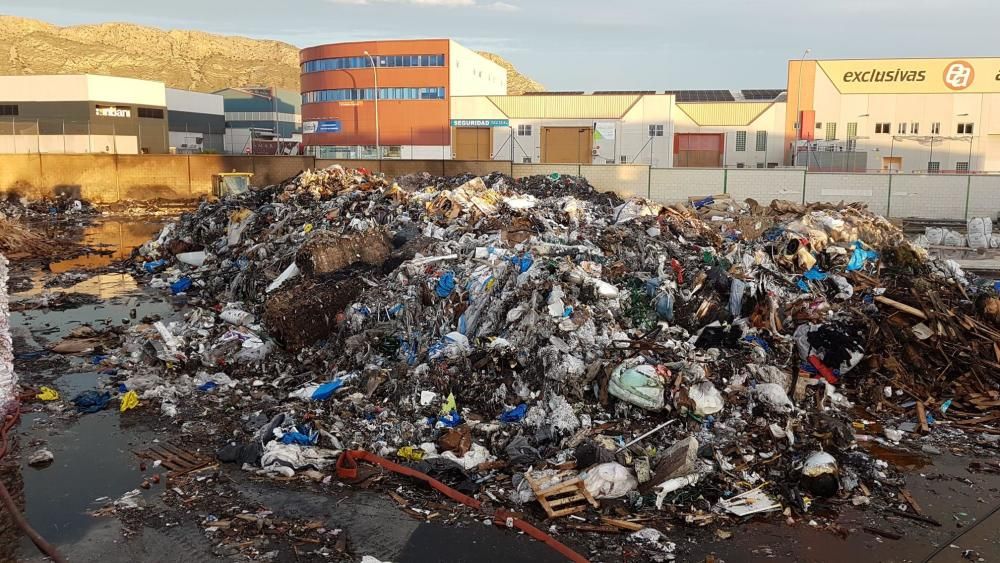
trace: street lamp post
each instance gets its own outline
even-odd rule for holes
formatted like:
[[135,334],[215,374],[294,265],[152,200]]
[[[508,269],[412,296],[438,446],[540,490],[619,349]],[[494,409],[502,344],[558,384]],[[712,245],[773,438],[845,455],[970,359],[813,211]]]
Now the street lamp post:
[[376,151],[377,157],[380,161],[381,159],[379,120],[379,108],[378,104],[379,100],[379,90],[377,72],[377,65],[375,60],[367,50],[363,52],[368,58],[372,65],[374,78],[374,101],[375,123]]
[[800,109],[802,92],[801,88],[802,82],[803,67],[805,58],[811,51],[808,47],[803,53],[800,59],[800,64],[798,68],[798,85],[796,95],[796,110],[795,117],[796,139],[795,146],[792,152],[792,160],[791,165],[795,166],[800,139],[801,141],[801,129],[802,127]]

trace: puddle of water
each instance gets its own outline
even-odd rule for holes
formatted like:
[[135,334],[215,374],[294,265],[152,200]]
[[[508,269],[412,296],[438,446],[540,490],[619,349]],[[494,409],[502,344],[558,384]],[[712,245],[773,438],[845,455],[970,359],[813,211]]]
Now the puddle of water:
[[[76,541],[84,536],[91,527],[99,524],[99,519],[86,514],[110,501],[96,502],[97,498],[105,496],[116,499],[126,492],[139,487],[143,474],[138,471],[138,459],[132,451],[143,449],[154,437],[153,433],[134,430],[121,431],[118,410],[110,409],[84,416],[67,427],[58,421],[50,422],[48,414],[34,413],[23,416],[21,442],[23,446],[34,439],[46,440],[45,447],[54,453],[54,462],[47,467],[35,470],[22,461],[26,514],[29,521],[48,541],[59,544]],[[35,448],[22,446],[26,458]],[[149,494],[159,493],[156,486]]]
[[101,268],[129,257],[134,249],[157,235],[161,229],[163,223],[159,221],[118,220],[112,219],[99,221],[86,227],[83,234],[83,244],[95,249],[114,251],[109,255],[92,254],[50,263],[48,268],[56,274],[72,270]]
[[891,449],[874,442],[863,442],[862,444],[873,456],[899,468],[903,470],[913,470],[922,468],[933,464],[931,459],[927,455],[900,450]]

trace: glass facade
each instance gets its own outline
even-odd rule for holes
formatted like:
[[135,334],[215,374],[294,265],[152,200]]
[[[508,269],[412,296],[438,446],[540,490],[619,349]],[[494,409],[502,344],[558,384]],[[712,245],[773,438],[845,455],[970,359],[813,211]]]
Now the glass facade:
[[[435,55],[389,55],[373,56],[380,68],[409,67],[445,67],[445,54]],[[368,56],[356,56],[354,57],[346,57],[319,59],[302,63],[301,67],[303,73],[307,73],[358,68],[371,68],[371,61]]]
[[[361,89],[341,89],[321,90],[302,93],[302,104],[325,102],[369,100],[375,100],[375,88],[363,88]],[[445,87],[389,87],[387,88],[379,88],[379,100],[441,100],[445,98]]]

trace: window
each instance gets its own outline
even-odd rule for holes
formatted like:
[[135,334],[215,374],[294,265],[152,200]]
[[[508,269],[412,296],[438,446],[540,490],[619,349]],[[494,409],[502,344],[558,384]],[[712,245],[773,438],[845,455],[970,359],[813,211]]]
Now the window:
[[0,116],[15,116],[19,115],[19,109],[18,105],[8,104],[0,105]]
[[528,125],[520,124],[517,129],[517,136],[532,136],[532,126]]
[[771,162],[767,163],[767,168],[769,169],[773,169],[778,167],[778,163],[774,162]]
[[736,164],[736,168],[740,169],[745,168],[745,164],[741,162]]
[[821,122],[816,122],[815,125],[815,129],[823,129],[823,123]]
[[766,166],[765,165],[764,163],[757,163],[755,168],[762,169]]
[[910,127],[910,134],[914,135],[919,134],[919,123],[917,122],[911,122]]
[[969,172],[969,162],[965,161],[961,161],[963,162],[957,162],[956,165],[956,172],[960,172],[965,173]]
[[756,151],[761,152],[766,151],[767,147],[767,131],[757,131],[756,136]]
[[532,163],[532,158],[529,156],[524,156],[522,159],[522,163],[528,164]]
[[847,125],[847,135],[846,135],[848,139],[853,139],[857,137],[858,122],[848,122]]
[[628,163],[628,159],[627,155],[620,155],[620,163],[622,164],[626,164]]
[[907,130],[907,124],[901,121],[898,125],[897,130],[897,134],[901,135],[906,134]]
[[663,135],[664,129],[663,125],[649,125],[648,130],[648,137],[662,137]]
[[931,125],[931,134],[936,134],[934,135],[940,134],[940,122],[933,122]]
[[973,123],[960,123],[957,130],[958,134],[962,134],[973,135]]
[[837,136],[837,123],[833,122],[832,123],[828,123],[825,132],[825,140],[830,141],[836,140]]
[[141,118],[146,118],[163,119],[164,113],[162,109],[156,108],[147,108],[139,107],[138,110],[138,116]]
[[940,171],[940,162],[932,161],[928,163],[927,173],[939,173]]
[[[371,60],[367,55],[361,56],[320,59],[305,62],[301,65],[303,73],[364,68],[371,68]],[[374,56],[379,67],[445,67],[445,58],[444,54],[429,55],[398,55]]]
[[735,131],[735,149],[738,153],[746,150],[747,135],[746,131]]
[[875,134],[890,134],[891,123],[876,123],[875,128]]
[[[302,103],[333,102],[344,101],[375,100],[375,88],[365,88],[363,89],[345,89],[323,90],[302,93]],[[445,87],[403,87],[401,88],[379,88],[379,100],[432,100],[445,98]]]

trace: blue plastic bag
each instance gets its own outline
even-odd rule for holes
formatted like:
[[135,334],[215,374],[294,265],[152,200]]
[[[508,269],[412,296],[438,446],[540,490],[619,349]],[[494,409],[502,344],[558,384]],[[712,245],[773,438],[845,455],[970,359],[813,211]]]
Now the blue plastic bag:
[[335,379],[335,380],[322,384],[312,393],[312,400],[325,400],[332,396],[344,383],[344,379]]
[[524,273],[530,269],[534,262],[532,255],[529,253],[521,257],[514,257],[510,258],[510,262],[519,269],[519,273]]
[[163,268],[166,264],[166,260],[162,259],[158,260],[144,263],[143,268],[149,273],[154,273],[159,270]]
[[315,443],[319,433],[310,435],[295,431],[285,433],[282,437],[281,442],[285,444],[311,445]]
[[813,266],[810,270],[806,271],[803,275],[806,279],[816,281],[820,281],[828,279],[828,274],[820,270],[818,266]]
[[441,298],[446,298],[453,292],[455,285],[454,272],[449,271],[440,276],[435,292]]
[[188,290],[192,285],[192,281],[190,277],[185,277],[180,279],[171,285],[171,290],[172,294],[176,295],[184,292]]
[[854,271],[861,270],[868,260],[878,260],[878,253],[874,251],[864,249],[862,241],[856,241],[854,244],[854,250],[851,258],[846,268],[847,271]]
[[78,412],[88,414],[97,412],[106,408],[111,398],[110,392],[100,392],[93,390],[89,390],[81,393],[75,397],[72,401]]
[[515,408],[500,415],[499,420],[506,423],[512,423],[521,421],[525,417],[527,410],[527,404],[521,403]]

